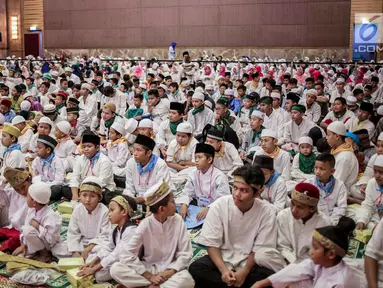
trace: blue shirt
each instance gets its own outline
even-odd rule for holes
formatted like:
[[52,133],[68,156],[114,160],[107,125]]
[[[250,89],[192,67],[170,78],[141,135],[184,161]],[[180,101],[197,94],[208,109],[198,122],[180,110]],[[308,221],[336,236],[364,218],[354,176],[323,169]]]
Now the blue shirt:
[[237,114],[239,111],[241,107],[241,103],[237,98],[233,98],[230,102],[230,106],[229,109],[234,111]]
[[5,122],[10,123],[11,123],[13,118],[17,115],[15,113],[11,108],[11,110],[4,114],[5,120]]

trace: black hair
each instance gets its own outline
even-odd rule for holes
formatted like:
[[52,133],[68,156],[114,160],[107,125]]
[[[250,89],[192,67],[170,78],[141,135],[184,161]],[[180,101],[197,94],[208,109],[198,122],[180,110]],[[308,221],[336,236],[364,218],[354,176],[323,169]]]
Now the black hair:
[[321,82],[316,82],[314,86],[314,87],[317,86],[321,86],[322,89],[324,89],[324,84]]
[[297,79],[293,78],[290,79],[290,84],[292,84],[297,85],[298,83]]
[[364,89],[367,89],[372,90],[373,89],[372,85],[368,84],[364,86]]
[[75,84],[73,87],[74,89],[81,90],[81,85],[79,84]]
[[323,153],[319,154],[316,158],[316,162],[317,161],[328,163],[330,164],[331,168],[334,168],[335,166],[335,158],[332,154],[328,153]]
[[46,148],[50,149],[49,155],[53,153],[54,151],[54,149],[50,146],[44,143],[40,142],[37,143],[43,144],[46,149],[48,149]]
[[156,214],[161,206],[166,207],[168,204],[170,197],[172,194],[170,193],[161,200],[157,203],[152,206],[150,206],[150,212],[154,214],[155,212]]
[[112,81],[116,84],[118,84],[118,79],[116,78],[110,78],[109,81]]
[[[27,80],[29,80],[33,83],[34,83],[34,79],[32,77],[28,77]],[[0,75],[1,78],[3,76],[1,75]]]
[[159,98],[159,93],[157,89],[152,89],[148,91],[148,95],[152,95],[156,97],[157,98]]
[[204,83],[202,82],[198,82],[196,85],[196,87],[200,87],[204,89],[202,90],[205,90],[205,86],[206,87]]
[[291,79],[291,75],[289,74],[285,74],[284,76],[283,74],[283,79],[291,80],[289,79]]
[[245,85],[241,85],[237,87],[237,90],[241,90],[246,91],[246,86]]
[[137,94],[133,96],[135,97],[133,98],[139,98],[141,102],[142,100],[143,102],[143,95],[141,94]]
[[68,88],[71,88],[75,86],[73,85],[75,85],[73,81],[69,80],[68,83]]
[[336,100],[337,101],[341,102],[344,107],[346,104],[347,103],[345,98],[341,97],[337,97],[334,101],[334,104]]
[[69,81],[65,78],[61,78],[60,80],[60,84],[61,84],[66,81],[68,82]]
[[42,82],[41,85],[47,86],[45,87],[49,89],[50,87],[50,83],[48,82]]
[[130,81],[130,75],[128,74],[124,74],[123,77],[123,81],[125,82]]
[[374,82],[379,83],[379,78],[375,76],[372,76],[371,78],[371,82]]
[[131,80],[127,80],[127,82],[126,80],[124,84],[129,88],[133,87],[133,82]]
[[107,87],[104,87],[103,92],[104,95],[108,97],[109,96],[113,94],[115,92],[113,87],[109,86],[105,86]]
[[314,79],[311,77],[309,77],[305,79],[305,82],[313,82],[314,84]]
[[325,81],[324,80],[324,76],[323,75],[319,75],[317,78],[317,80]]
[[121,73],[117,71],[113,72],[113,74],[115,74],[119,77],[121,77]]
[[327,138],[322,138],[317,141],[317,146],[316,146],[319,153],[329,153],[331,150],[331,148],[328,143],[326,139]]
[[120,86],[123,86],[127,91],[129,89],[126,83],[122,82]]
[[224,83],[219,86],[220,87],[224,86],[227,90],[228,86]]
[[102,71],[96,71],[95,75],[98,76],[103,77],[103,75]]
[[356,96],[364,93],[362,89],[358,88],[357,88],[353,90],[353,95]]
[[171,76],[167,76],[166,75],[165,80],[172,80],[172,77]]
[[173,87],[177,89],[178,89],[179,86],[178,85],[176,82],[173,82],[168,86]]
[[262,187],[265,183],[265,178],[262,170],[258,166],[252,165],[245,165],[247,166],[242,166],[238,168],[233,172],[233,176],[237,176],[241,177],[245,180],[248,185],[256,185]]

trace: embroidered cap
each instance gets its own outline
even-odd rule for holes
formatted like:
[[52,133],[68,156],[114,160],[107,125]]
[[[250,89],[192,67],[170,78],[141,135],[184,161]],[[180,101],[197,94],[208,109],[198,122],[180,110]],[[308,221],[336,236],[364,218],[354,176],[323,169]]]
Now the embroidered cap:
[[88,191],[93,192],[97,194],[102,198],[102,184],[98,177],[94,176],[87,176],[83,181],[80,186],[80,193],[86,191]]
[[116,105],[111,102],[106,102],[108,103],[105,103],[103,107],[110,110],[113,114],[114,113],[116,112]]
[[78,115],[79,113],[79,107],[71,107],[73,108],[67,108],[66,110],[68,115],[70,113]]
[[133,217],[134,215],[134,210],[132,206],[129,202],[124,196],[120,195],[119,195],[115,197],[110,201],[113,201],[117,203],[125,210],[126,210],[129,217]]
[[302,182],[298,184],[297,184],[292,192],[292,200],[296,201],[305,205],[316,207],[318,203],[320,198],[320,192],[318,188],[313,185],[309,183],[306,183]]
[[[312,237],[316,240],[325,248],[329,250],[334,250],[338,256],[343,257],[345,256],[348,249],[349,234],[347,230],[336,226],[326,226],[328,227],[317,228],[314,232]],[[355,223],[351,224],[351,226],[355,227]]]
[[138,144],[146,147],[151,150],[153,150],[154,149],[156,144],[154,140],[149,137],[145,136],[146,135],[139,134],[136,139],[135,144]]
[[53,138],[47,135],[39,135],[37,141],[38,142],[42,143],[52,148],[52,152],[56,147],[57,145],[57,141]]
[[25,181],[29,179],[30,175],[31,175],[27,170],[18,168],[19,169],[12,168],[10,167],[6,167],[4,171],[4,176],[11,186],[14,187],[18,186],[25,182]]
[[49,185],[44,182],[33,183],[29,188],[28,193],[33,200],[40,204],[44,205],[49,203],[51,195],[51,189]]
[[3,128],[3,132],[8,133],[8,134],[13,136],[17,138],[20,137],[21,133],[19,129],[16,127],[8,123],[5,123]]
[[163,181],[157,183],[149,188],[145,194],[144,193],[145,204],[149,206],[152,206],[159,202],[171,193],[168,183],[165,182],[165,180],[161,180]]

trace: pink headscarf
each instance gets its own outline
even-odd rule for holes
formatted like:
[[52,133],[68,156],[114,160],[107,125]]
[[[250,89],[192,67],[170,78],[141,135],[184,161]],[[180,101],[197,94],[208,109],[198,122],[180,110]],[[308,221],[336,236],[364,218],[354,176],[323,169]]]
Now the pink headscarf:
[[141,78],[143,73],[143,69],[139,66],[135,66],[133,70],[133,73],[132,74],[138,78],[140,79]]
[[224,77],[225,76],[226,68],[224,65],[221,65],[220,68],[219,75]]
[[[204,71],[206,76],[210,76],[212,73],[212,69],[210,65],[208,65],[204,67]],[[210,70],[209,75],[207,72],[208,67]]]

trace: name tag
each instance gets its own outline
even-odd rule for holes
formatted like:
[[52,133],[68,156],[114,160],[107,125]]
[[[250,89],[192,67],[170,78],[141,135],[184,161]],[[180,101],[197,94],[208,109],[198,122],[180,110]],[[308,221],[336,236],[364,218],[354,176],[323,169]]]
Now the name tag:
[[207,207],[209,206],[211,202],[209,198],[201,197],[199,197],[198,204],[198,206],[203,207]]

